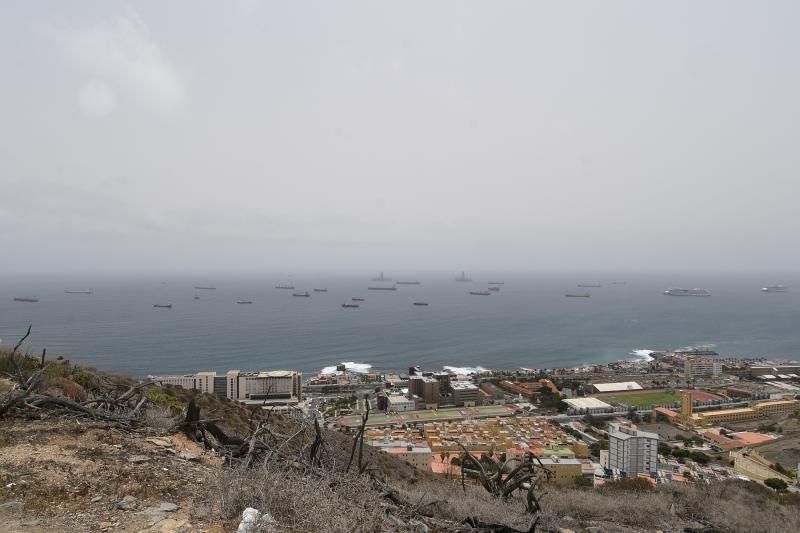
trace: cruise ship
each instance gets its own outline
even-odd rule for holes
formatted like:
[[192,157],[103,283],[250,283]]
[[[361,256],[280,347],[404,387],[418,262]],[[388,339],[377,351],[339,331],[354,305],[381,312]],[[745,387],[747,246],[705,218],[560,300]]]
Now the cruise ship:
[[691,296],[704,297],[711,296],[710,291],[700,288],[685,289],[683,288],[671,288],[664,291],[663,295],[678,296]]
[[455,281],[460,282],[470,282],[473,280],[465,276],[465,271],[462,271],[460,275],[460,276],[457,277],[456,276]]
[[383,272],[381,272],[379,276],[371,279],[373,280],[370,281],[383,282],[389,282],[393,280],[389,277],[385,277]]
[[788,291],[788,287],[784,285],[771,285],[764,287],[760,290],[763,292],[786,292]]

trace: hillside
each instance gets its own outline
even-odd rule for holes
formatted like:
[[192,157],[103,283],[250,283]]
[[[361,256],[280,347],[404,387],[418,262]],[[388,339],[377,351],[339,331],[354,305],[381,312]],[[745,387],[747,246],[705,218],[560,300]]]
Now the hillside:
[[[499,500],[475,484],[462,487],[459,481],[438,479],[414,470],[411,465],[363,447],[361,475],[353,435],[327,431],[305,418],[277,414],[177,388],[158,388],[61,361],[49,362],[7,353],[0,355],[0,372],[8,376],[0,386],[0,483],[0,531],[196,531],[219,532],[235,531],[247,506],[269,513],[272,518],[251,531],[529,531],[534,518],[525,512],[524,495],[512,494],[508,501]],[[795,494],[778,494],[755,484],[737,482],[712,485],[672,485],[653,490],[634,483],[610,484],[602,489],[562,489],[548,484],[536,531],[800,531],[800,502]],[[25,387],[38,374],[34,387]]]

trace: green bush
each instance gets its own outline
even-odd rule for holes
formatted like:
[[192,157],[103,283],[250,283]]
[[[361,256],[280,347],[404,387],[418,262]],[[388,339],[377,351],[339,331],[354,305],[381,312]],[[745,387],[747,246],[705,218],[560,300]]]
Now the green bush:
[[769,478],[764,481],[765,485],[777,491],[785,491],[788,487],[787,483],[781,479],[777,478]]
[[170,394],[164,389],[157,387],[152,387],[147,390],[146,394],[147,400],[162,407],[168,408],[176,412],[182,411],[184,407],[183,403],[174,396]]

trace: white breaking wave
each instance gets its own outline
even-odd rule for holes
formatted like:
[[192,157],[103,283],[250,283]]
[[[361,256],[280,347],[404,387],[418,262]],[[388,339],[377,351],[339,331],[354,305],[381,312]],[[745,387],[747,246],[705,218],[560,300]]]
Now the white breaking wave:
[[349,362],[343,362],[338,365],[324,367],[320,373],[323,374],[333,374],[337,373],[336,367],[340,365],[344,365],[347,371],[359,373],[365,373],[369,372],[372,367],[372,364]]
[[467,375],[485,372],[488,370],[485,368],[480,366],[472,367],[464,367],[444,366],[443,369],[456,374],[460,374]]
[[630,352],[630,354],[635,356],[636,359],[646,362],[654,360],[651,354],[655,352],[655,350],[642,349],[638,349]]

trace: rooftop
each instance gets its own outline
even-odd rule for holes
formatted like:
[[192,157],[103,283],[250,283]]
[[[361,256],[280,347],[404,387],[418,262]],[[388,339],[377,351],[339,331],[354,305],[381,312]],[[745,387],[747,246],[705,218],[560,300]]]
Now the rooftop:
[[613,392],[631,390],[643,390],[642,386],[635,382],[629,382],[605,383],[597,383],[592,385],[600,392]]
[[572,398],[563,400],[566,404],[575,409],[599,409],[612,408],[611,405],[596,398],[587,397],[585,398]]

